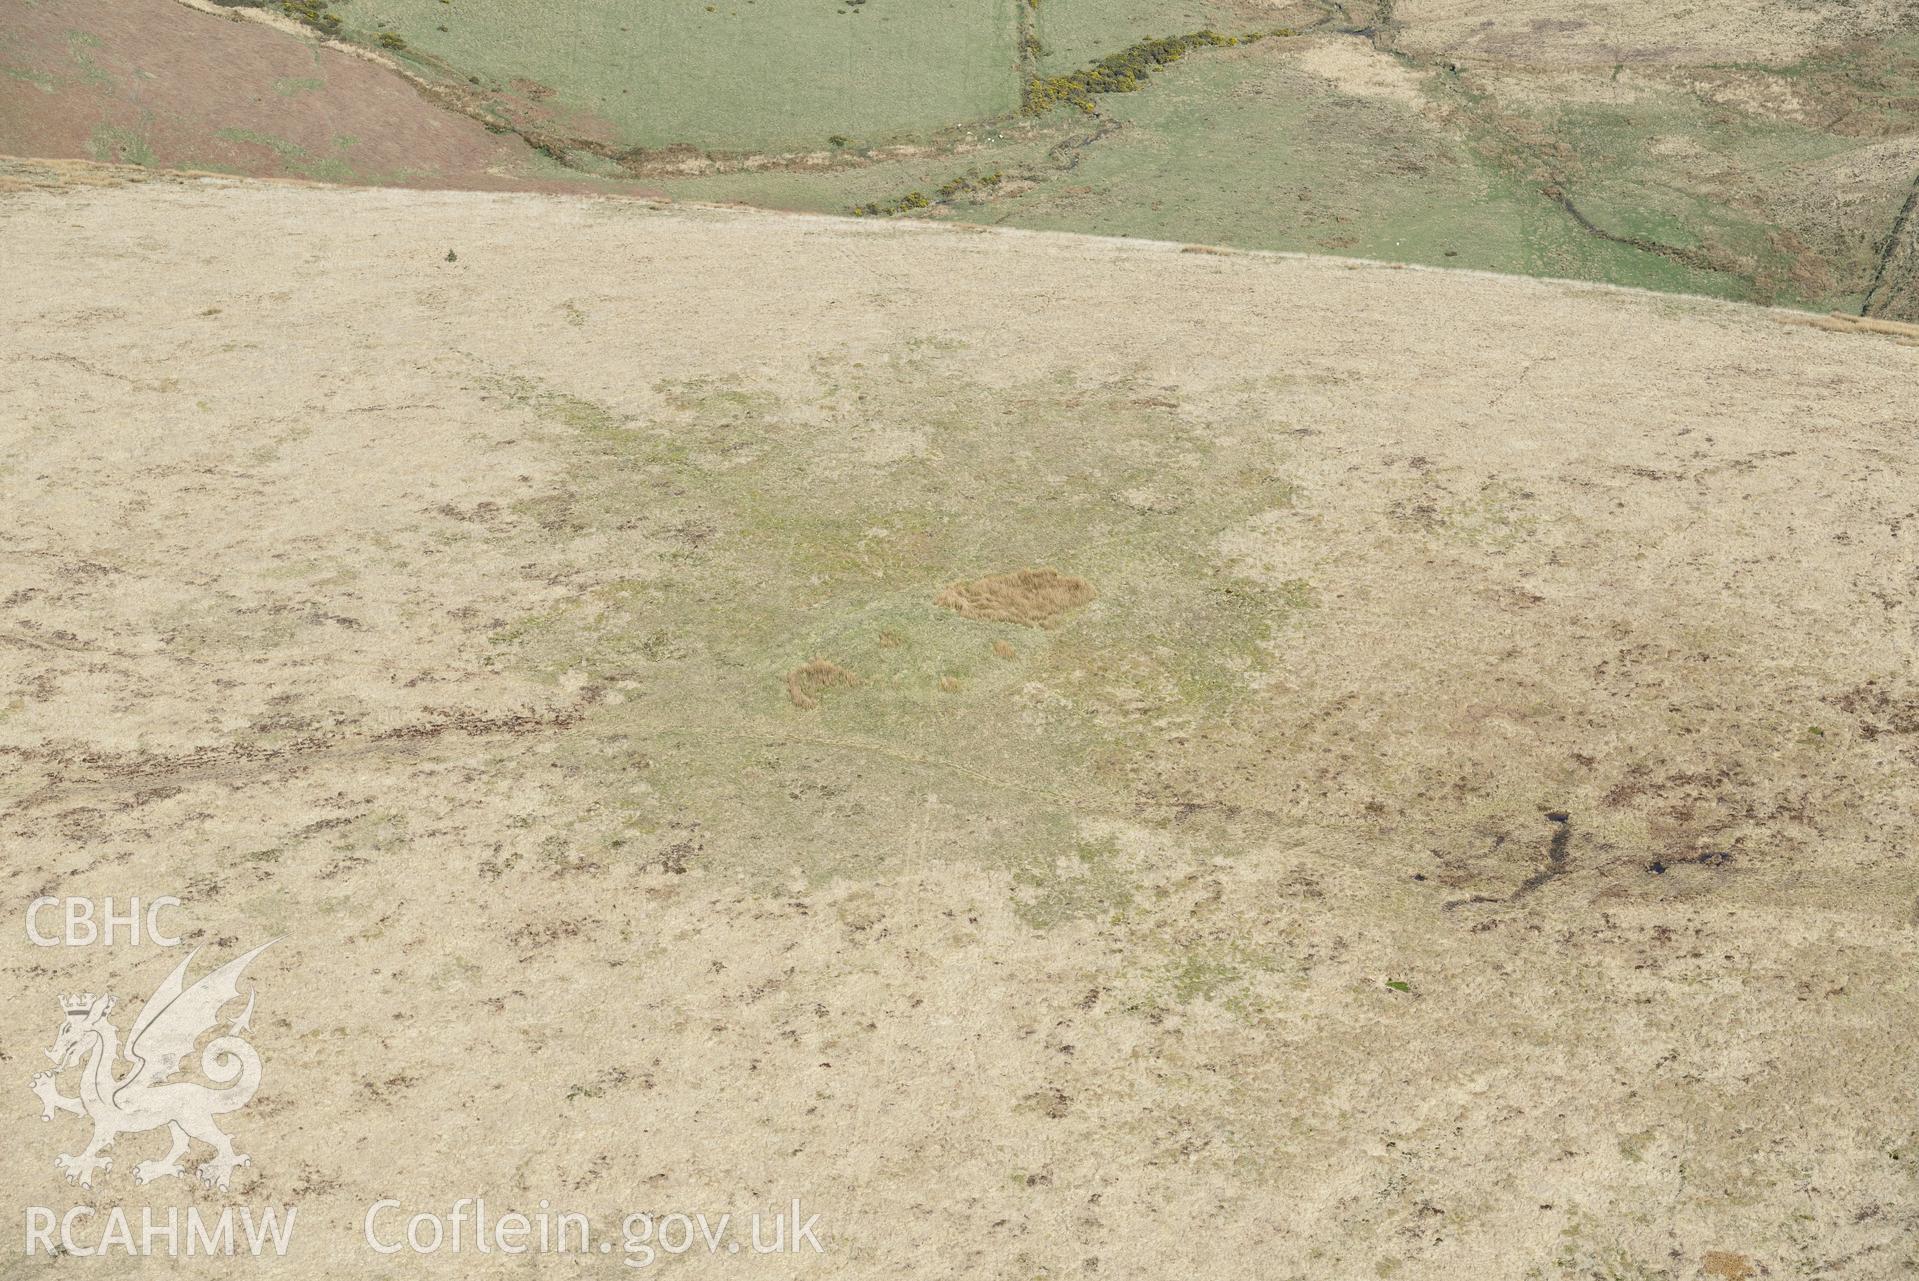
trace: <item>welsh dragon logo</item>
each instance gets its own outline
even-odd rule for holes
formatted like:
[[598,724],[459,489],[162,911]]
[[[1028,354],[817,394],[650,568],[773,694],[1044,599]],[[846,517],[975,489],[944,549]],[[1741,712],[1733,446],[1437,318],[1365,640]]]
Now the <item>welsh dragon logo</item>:
[[[172,1080],[203,1034],[215,1027],[222,1008],[239,997],[238,982],[246,966],[270,945],[271,940],[186,985],[184,977],[198,949],[179,964],[144,1004],[122,1048],[118,1029],[108,1018],[118,998],[90,993],[62,997],[64,1021],[48,1056],[56,1067],[34,1075],[30,1086],[44,1105],[42,1120],[51,1120],[56,1111],[88,1116],[95,1126],[92,1140],[78,1156],[60,1155],[54,1161],[72,1183],[91,1188],[96,1171],[112,1169],[112,1158],[101,1155],[119,1136],[168,1126],[173,1144],[163,1159],[138,1162],[133,1172],[139,1184],[184,1173],[181,1161],[193,1139],[211,1146],[215,1155],[196,1169],[202,1184],[226,1190],[233,1170],[250,1163],[213,1118],[241,1109],[253,1098],[261,1079],[261,1059],[241,1034],[249,1030],[256,992],[249,990],[245,1009],[205,1046],[198,1063],[212,1085]],[[60,1095],[55,1078],[82,1061],[78,1097]],[[122,1056],[132,1067],[121,1076],[115,1073]]]

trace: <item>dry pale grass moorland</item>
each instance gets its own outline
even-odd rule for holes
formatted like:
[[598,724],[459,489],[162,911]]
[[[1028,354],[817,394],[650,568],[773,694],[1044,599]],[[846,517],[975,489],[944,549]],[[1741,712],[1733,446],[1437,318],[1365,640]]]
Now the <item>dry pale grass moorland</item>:
[[[183,897],[174,919],[208,965],[278,936],[249,971],[264,1084],[229,1128],[251,1158],[224,1192],[133,1175],[165,1139],[129,1134],[87,1191],[53,1166],[84,1134],[29,1094],[69,991],[117,992],[129,1015],[178,958],[157,948],[38,948],[9,926],[0,1007],[10,1104],[0,1188],[17,1207],[298,1205],[285,1278],[624,1275],[621,1257],[375,1255],[359,1239],[368,1205],[580,1208],[607,1232],[629,1211],[743,1211],[799,1198],[820,1217],[824,1255],[660,1259],[671,1277],[1895,1279],[1919,1271],[1919,868],[1916,859],[1919,346],[1898,333],[1809,326],[1782,311],[1596,286],[1111,240],[542,195],[350,190],[10,164],[0,204],[0,866],[15,910],[40,895]],[[247,1262],[47,1259],[0,1264],[0,1276],[231,1276]]]

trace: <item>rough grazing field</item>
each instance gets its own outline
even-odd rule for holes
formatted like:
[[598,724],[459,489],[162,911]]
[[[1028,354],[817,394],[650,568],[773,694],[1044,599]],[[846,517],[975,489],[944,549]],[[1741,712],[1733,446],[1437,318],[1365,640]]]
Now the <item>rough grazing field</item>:
[[747,1210],[799,1198],[822,1215],[827,1259],[680,1259],[671,1275],[1891,1280],[1919,1269],[1919,876],[1916,871],[1919,346],[1783,323],[1784,313],[1601,288],[1098,240],[530,196],[317,190],[215,181],[76,187],[19,166],[0,205],[0,566],[0,831],[8,896],[173,894],[205,964],[282,934],[254,967],[265,1086],[232,1127],[252,1159],[226,1197],[130,1178],[163,1141],[130,1136],[91,1194],[59,1181],[80,1122],[40,1125],[28,1084],[69,990],[144,998],[175,959],[152,948],[37,950],[9,925],[0,1011],[12,1097],[0,1176],[7,1205],[293,1203],[303,1208],[288,1276],[578,1276],[576,1259],[370,1255],[357,1236],[368,1204],[580,1207],[606,1232],[629,1210]]
[[[1257,248],[1300,249],[1588,279],[1919,319],[1919,32],[1912,19],[1846,45],[1808,45],[1821,28],[1802,31],[1798,57],[1773,64],[1711,50],[1618,51],[1601,65],[1568,65],[1554,26],[1544,17],[1494,56],[1470,41],[1459,48],[1429,43],[1415,14],[1354,31],[1330,20],[1300,36],[1192,54],[1138,93],[1105,95],[1074,138],[1037,159],[986,150],[954,160],[929,195],[959,174],[996,172],[1000,181],[935,201],[935,216],[1110,234],[1204,239]],[[686,194],[706,194],[754,180],[724,177],[691,181]]]

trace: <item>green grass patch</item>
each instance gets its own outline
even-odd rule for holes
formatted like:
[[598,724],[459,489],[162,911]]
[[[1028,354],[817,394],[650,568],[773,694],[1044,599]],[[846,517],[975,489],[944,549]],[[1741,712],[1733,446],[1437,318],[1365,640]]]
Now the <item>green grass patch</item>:
[[88,142],[88,150],[94,160],[105,163],[118,163],[150,166],[155,163],[155,157],[143,130],[119,126],[103,125],[95,129]]
[[[1021,907],[1035,923],[1119,910],[1131,894],[1123,867],[1075,834],[1076,797],[1128,795],[1128,760],[1165,735],[1169,716],[1196,727],[1225,721],[1258,695],[1262,676],[1311,624],[1318,603],[1310,583],[1267,585],[1235,575],[1215,550],[1220,536],[1284,499],[1285,486],[1243,483],[1244,457],[1225,458],[1213,442],[1225,433],[1262,438],[1231,411],[1190,420],[1150,388],[1126,380],[1086,387],[1069,373],[1008,389],[978,385],[937,345],[905,350],[882,368],[821,359],[811,394],[788,399],[754,385],[705,382],[660,386],[644,411],[509,377],[495,380],[506,404],[539,418],[577,461],[570,481],[519,509],[541,528],[568,539],[599,531],[650,547],[654,572],[605,584],[497,629],[493,662],[549,680],[621,690],[569,744],[570,766],[606,790],[624,850],[651,850],[684,810],[728,831],[778,832],[781,851],[803,851],[810,875],[840,875],[863,859],[883,859],[923,817],[925,847],[1012,872]],[[1049,628],[972,621],[933,603],[947,584],[1028,567],[1049,567],[1092,581],[1098,596]],[[852,675],[794,700],[788,676],[818,659]],[[792,865],[740,846],[708,850],[706,857],[785,876]],[[774,823],[760,810],[771,796],[792,804]],[[695,709],[728,708],[721,731]]]
[[[355,173],[343,154],[315,154],[287,140],[246,128],[228,127],[217,131],[213,137],[222,142],[262,147],[272,152],[287,172],[302,177],[320,181],[344,182],[366,177]],[[343,153],[352,145],[352,139],[343,135],[335,138],[335,147]],[[205,167],[218,168],[210,163]]]

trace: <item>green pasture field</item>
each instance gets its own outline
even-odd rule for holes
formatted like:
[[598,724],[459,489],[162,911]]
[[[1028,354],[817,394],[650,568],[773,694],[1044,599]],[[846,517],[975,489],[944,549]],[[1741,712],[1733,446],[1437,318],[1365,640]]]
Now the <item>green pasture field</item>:
[[868,0],[855,6],[830,0],[647,0],[639,5],[611,0],[578,0],[562,5],[523,0],[340,0],[333,7],[351,34],[371,44],[384,32],[492,88],[522,79],[552,91],[546,104],[620,145],[654,147],[686,144],[719,150],[824,147],[834,134],[869,141],[891,139],[1012,112],[1020,103],[1014,0]]

